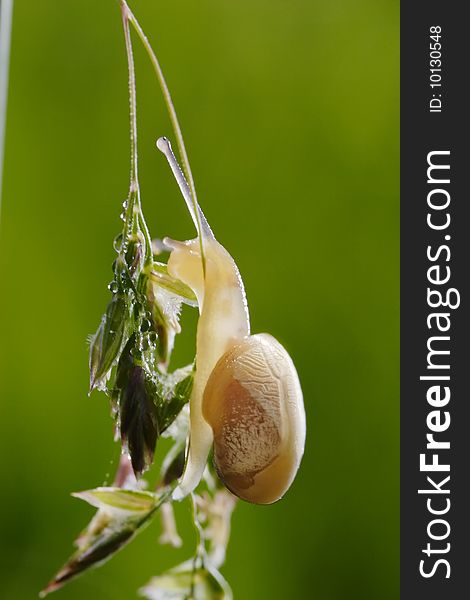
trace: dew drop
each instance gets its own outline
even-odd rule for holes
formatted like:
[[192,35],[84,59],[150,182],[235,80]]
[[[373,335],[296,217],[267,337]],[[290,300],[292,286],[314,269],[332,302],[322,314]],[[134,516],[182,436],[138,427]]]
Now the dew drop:
[[149,330],[151,327],[151,323],[148,319],[144,319],[142,322],[141,331],[145,332]]
[[114,249],[118,252],[121,250],[122,246],[123,237],[121,233],[114,238],[113,245]]

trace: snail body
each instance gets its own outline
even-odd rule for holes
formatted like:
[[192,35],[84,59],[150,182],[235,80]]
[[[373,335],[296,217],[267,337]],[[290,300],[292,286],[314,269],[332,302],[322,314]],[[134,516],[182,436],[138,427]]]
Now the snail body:
[[174,499],[181,499],[193,491],[201,479],[211,447],[214,446],[214,462],[218,475],[229,490],[242,499],[255,503],[268,504],[278,500],[291,485],[300,463],[305,443],[305,416],[302,393],[296,370],[290,357],[281,344],[268,334],[250,335],[249,315],[243,283],[234,259],[215,238],[199,206],[192,197],[167,140],[161,137],[156,144],[166,156],[179,185],[199,234],[196,239],[184,242],[165,239],[165,243],[172,251],[167,265],[169,274],[189,286],[197,297],[200,314],[197,329],[196,354],[196,369],[190,403],[190,433],[189,448],[184,472],[173,494]]
[[199,240],[197,239],[182,243],[165,240],[166,244],[173,248],[168,264],[168,271],[172,277],[178,278],[192,289],[197,297],[200,314],[197,327],[196,350],[196,369],[190,403],[190,445],[183,477],[174,493],[175,498],[184,497],[194,489],[201,479],[213,441],[212,429],[202,415],[202,402],[205,388],[210,375],[220,357],[238,341],[249,335],[249,321],[243,286],[234,262],[228,253],[215,239],[206,241],[204,245],[206,269],[205,277],[203,277]]

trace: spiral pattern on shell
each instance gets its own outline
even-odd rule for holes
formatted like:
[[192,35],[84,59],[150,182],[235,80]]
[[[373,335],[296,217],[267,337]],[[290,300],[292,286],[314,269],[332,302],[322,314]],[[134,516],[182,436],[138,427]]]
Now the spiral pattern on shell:
[[212,428],[214,436],[214,463],[219,476],[229,490],[240,498],[254,503],[269,504],[281,498],[290,486],[298,469],[304,449],[305,437],[305,416],[302,394],[296,370],[289,355],[280,343],[267,333],[247,337],[229,349],[218,361],[209,378],[204,392],[202,408],[204,418]]

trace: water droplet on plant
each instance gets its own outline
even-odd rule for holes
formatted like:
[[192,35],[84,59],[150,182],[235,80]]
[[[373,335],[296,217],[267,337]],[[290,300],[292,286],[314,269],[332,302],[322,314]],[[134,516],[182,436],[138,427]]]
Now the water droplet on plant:
[[121,250],[123,237],[121,233],[114,238],[113,245],[114,249],[118,252]]
[[117,293],[118,289],[118,284],[114,279],[110,284],[109,282],[108,288],[113,294]]
[[148,331],[151,327],[151,323],[148,319],[144,319],[142,322],[141,330],[144,332]]

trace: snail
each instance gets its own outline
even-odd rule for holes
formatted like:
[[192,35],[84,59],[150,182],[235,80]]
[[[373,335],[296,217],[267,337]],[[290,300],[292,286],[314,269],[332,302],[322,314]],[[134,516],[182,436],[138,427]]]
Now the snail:
[[189,448],[184,472],[173,494],[175,500],[181,499],[193,491],[200,481],[212,446],[215,468],[220,479],[231,492],[243,500],[259,504],[269,504],[281,498],[290,486],[296,474],[303,454],[306,432],[305,415],[302,392],[295,367],[288,353],[276,339],[266,333],[251,335],[248,308],[242,279],[233,258],[216,239],[201,209],[193,196],[166,138],[159,138],[156,145],[166,157],[184,198],[198,233],[195,239],[181,242],[165,238],[164,242],[171,250],[168,265],[169,274],[189,286],[196,295],[200,314],[197,328],[196,351],[196,369],[190,401],[190,427]]

